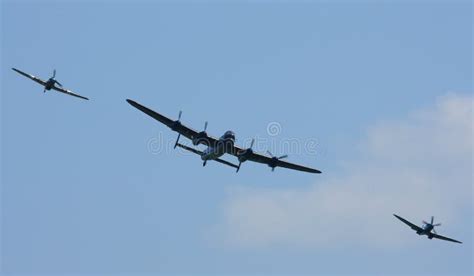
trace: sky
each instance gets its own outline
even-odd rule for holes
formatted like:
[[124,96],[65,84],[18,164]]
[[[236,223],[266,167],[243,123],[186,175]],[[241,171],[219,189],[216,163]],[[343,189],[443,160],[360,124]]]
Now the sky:
[[[5,275],[447,275],[472,275],[473,241],[473,7],[471,1],[305,1],[301,2],[239,1],[19,1],[1,1],[1,209],[0,272]],[[237,175],[233,169],[211,161],[204,168],[198,156],[172,149],[177,134],[128,104],[125,99],[134,100],[174,119],[182,109],[182,122],[200,131],[208,120],[208,132],[218,137],[228,130],[235,131],[238,145],[247,146],[256,138],[255,151],[289,155],[288,161],[320,169],[324,173],[317,175],[277,168],[273,173],[267,165],[245,162]],[[434,215],[438,233],[462,241],[463,245],[421,237],[393,217],[394,213],[418,224]],[[10,70],[14,67],[47,80],[56,68],[56,78],[67,88],[91,99],[86,101],[51,91],[44,93],[39,85]],[[236,163],[231,155],[224,158]]]

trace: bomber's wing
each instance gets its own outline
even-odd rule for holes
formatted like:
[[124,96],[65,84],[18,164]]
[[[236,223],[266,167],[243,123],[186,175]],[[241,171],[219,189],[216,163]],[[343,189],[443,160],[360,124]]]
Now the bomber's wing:
[[[132,100],[128,99],[127,98],[127,102],[136,108],[155,119],[160,122],[164,124],[173,130],[192,140],[195,136],[196,138],[198,133],[197,131],[178,122],[170,119]],[[207,144],[215,145],[219,139],[213,137],[208,136],[206,139],[199,139],[200,144]]]
[[88,98],[75,93],[67,89],[60,87],[53,86],[52,89],[56,90],[56,91],[60,92],[76,97],[87,100],[89,100]]
[[414,224],[399,216],[395,214],[392,214],[401,221],[409,226],[410,226],[410,228],[416,231],[420,231],[424,230],[420,227]]
[[448,241],[457,243],[461,243],[462,245],[462,242],[446,237],[436,234],[432,234],[433,238],[435,238]]
[[247,160],[269,165],[271,167],[281,167],[300,171],[312,173],[321,173],[321,171],[316,169],[311,168],[296,164],[288,162],[278,159],[265,155],[257,153],[251,152],[246,152],[246,150],[234,145],[234,147],[232,155],[237,156],[237,157],[241,154],[247,154],[246,159]]
[[11,69],[22,75],[44,86],[45,86],[46,82],[37,77],[33,75],[31,75],[15,68],[13,68]]

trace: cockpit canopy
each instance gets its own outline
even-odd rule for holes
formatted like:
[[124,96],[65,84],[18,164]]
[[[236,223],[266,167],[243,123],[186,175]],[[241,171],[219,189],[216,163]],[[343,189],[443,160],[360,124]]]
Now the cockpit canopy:
[[226,131],[223,136],[224,139],[231,139],[235,141],[235,133],[232,131]]

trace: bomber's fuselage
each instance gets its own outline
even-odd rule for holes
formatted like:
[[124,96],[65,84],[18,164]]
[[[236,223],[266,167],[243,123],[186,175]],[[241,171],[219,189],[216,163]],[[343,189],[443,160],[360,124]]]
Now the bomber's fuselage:
[[231,153],[235,140],[235,135],[232,131],[228,131],[223,135],[222,135],[216,145],[210,146],[205,150],[204,151],[202,156],[201,157],[202,160],[213,160],[218,158],[224,154],[227,153]]

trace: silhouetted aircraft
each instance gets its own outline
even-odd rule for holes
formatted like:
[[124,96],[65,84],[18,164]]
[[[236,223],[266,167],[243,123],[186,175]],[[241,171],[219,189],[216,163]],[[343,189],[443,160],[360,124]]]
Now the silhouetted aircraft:
[[431,218],[431,222],[429,223],[425,221],[423,221],[423,226],[421,227],[418,226],[395,214],[393,214],[393,215],[404,223],[411,227],[411,229],[415,230],[418,235],[427,235],[428,239],[432,239],[434,238],[453,242],[458,243],[462,243],[462,242],[449,238],[439,235],[438,235],[434,229],[434,227],[442,225],[440,224],[442,223],[433,224],[434,220],[434,219],[433,215]]
[[[235,136],[234,132],[230,131],[225,132],[220,138],[213,137],[207,134],[207,121],[204,126],[204,130],[199,132],[184,125],[180,122],[182,111],[179,112],[178,120],[172,120],[130,99],[126,99],[128,103],[167,126],[173,130],[179,133],[174,147],[180,147],[196,154],[200,156],[205,167],[207,160],[213,160],[226,165],[236,168],[237,173],[242,163],[246,161],[252,161],[265,164],[272,168],[272,172],[276,167],[280,167],[312,173],[322,173],[318,170],[280,160],[287,157],[287,155],[276,157],[269,153],[269,156],[253,152],[252,148],[254,143],[253,139],[250,148],[245,149],[235,145]],[[207,146],[206,150],[202,151],[178,143],[181,135],[190,139],[195,146],[201,144]],[[239,164],[237,165],[219,158],[226,153],[238,157]]]
[[[44,94],[48,89],[48,91],[52,89],[69,95],[77,97],[82,99],[89,100],[88,98],[77,94],[73,92],[62,87],[62,84],[55,80],[56,70],[53,71],[53,76],[51,77],[46,81],[43,80],[35,76],[26,73],[14,68],[11,69],[26,77],[31,79],[36,82],[44,86]],[[54,85],[57,84],[58,86]]]

